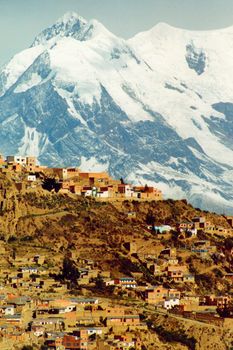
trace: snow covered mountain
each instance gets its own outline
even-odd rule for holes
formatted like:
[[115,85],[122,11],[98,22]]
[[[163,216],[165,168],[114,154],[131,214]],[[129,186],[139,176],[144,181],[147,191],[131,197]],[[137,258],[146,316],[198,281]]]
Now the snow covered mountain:
[[233,209],[233,57],[233,27],[215,31],[193,32],[171,27],[165,24],[159,24],[147,32],[141,33],[127,41],[115,36],[96,20],[87,21],[74,13],[68,13],[36,37],[31,47],[14,56],[11,61],[0,70],[0,151],[4,154],[33,154],[39,157],[41,163],[49,165],[79,166],[84,169],[107,170],[115,177],[121,177],[137,183],[155,184],[165,192],[167,197],[180,198],[187,198],[196,206],[230,213]]

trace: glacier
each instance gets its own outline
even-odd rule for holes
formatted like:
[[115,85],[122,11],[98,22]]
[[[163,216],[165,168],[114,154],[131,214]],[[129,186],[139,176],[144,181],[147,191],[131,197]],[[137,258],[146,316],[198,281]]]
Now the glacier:
[[139,34],[128,40],[117,37],[96,20],[87,21],[74,12],[66,14],[54,24],[40,33],[29,48],[17,54],[4,66],[0,69],[0,152],[6,155],[13,154],[30,155],[34,153],[42,164],[53,166],[76,166],[91,169],[109,171],[112,176],[136,183],[158,186],[170,198],[186,198],[197,207],[224,213],[233,213],[233,98],[232,93],[233,59],[233,27],[211,31],[190,31],[172,27],[164,23],[160,23],[148,31]]

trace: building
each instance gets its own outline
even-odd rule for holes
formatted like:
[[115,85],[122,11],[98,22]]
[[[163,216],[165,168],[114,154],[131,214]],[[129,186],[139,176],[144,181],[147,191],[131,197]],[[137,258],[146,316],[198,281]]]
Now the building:
[[115,285],[118,285],[124,288],[136,288],[137,286],[137,284],[134,278],[130,277],[123,277],[121,278],[115,279],[114,282]]
[[157,233],[162,234],[169,233],[172,229],[173,228],[169,225],[162,225],[160,226],[153,226],[153,230]]
[[173,248],[167,248],[161,251],[159,255],[159,257],[175,258],[176,258],[177,252],[176,253],[176,248],[172,247]]
[[28,171],[34,171],[36,166],[37,160],[37,158],[33,156],[23,156],[17,155],[19,156],[7,156],[6,158],[6,162],[9,164],[14,163],[12,164],[17,164],[28,168]]
[[36,175],[28,175],[27,180],[30,182],[35,182],[36,180]]
[[156,188],[145,185],[146,186],[134,186],[133,189],[133,197],[146,200],[154,200],[158,201],[163,199],[162,196],[162,192]]
[[24,156],[7,156],[6,160],[8,164],[9,163],[17,163],[15,164],[26,166],[26,157]]
[[180,301],[178,298],[169,298],[165,300],[163,306],[165,309],[169,310],[178,305],[179,305]]
[[124,245],[124,247],[128,250],[130,254],[134,254],[137,253],[137,248],[138,250],[137,243],[135,242],[126,242]]
[[133,190],[131,185],[129,184],[118,184],[117,192],[118,190],[118,192],[122,197],[131,198],[133,197]]
[[107,317],[106,321],[106,325],[109,327],[114,326],[132,326],[139,325],[140,323],[140,319],[139,315],[124,315],[120,316],[113,316]]
[[206,226],[206,221],[205,217],[194,217],[192,220],[195,229],[200,230],[200,229],[204,230]]
[[150,304],[159,305],[159,304],[162,305],[165,300],[168,299],[180,299],[180,292],[176,289],[170,289],[164,288],[162,285],[155,288],[145,290],[144,295],[144,300]]
[[37,158],[33,156],[29,156],[27,157],[26,158],[26,162],[27,170],[30,171],[35,171],[37,160]]

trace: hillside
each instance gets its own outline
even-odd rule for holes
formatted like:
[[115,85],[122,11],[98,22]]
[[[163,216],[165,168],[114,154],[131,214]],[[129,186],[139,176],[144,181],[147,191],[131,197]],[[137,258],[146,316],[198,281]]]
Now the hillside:
[[[128,201],[111,203],[99,202],[92,198],[86,198],[73,195],[67,195],[49,192],[39,188],[20,192],[16,190],[14,182],[10,176],[1,175],[0,184],[2,188],[1,201],[0,231],[2,240],[23,245],[25,241],[33,246],[33,244],[51,249],[64,254],[71,249],[77,249],[81,256],[93,258],[102,266],[112,269],[117,273],[122,272],[126,274],[132,272],[125,263],[131,259],[133,269],[140,271],[141,260],[127,255],[124,244],[128,242],[136,242],[139,251],[152,254],[157,253],[163,249],[172,246],[178,249],[183,247],[192,245],[193,240],[182,241],[178,239],[178,234],[157,236],[147,229],[152,216],[157,225],[163,224],[170,225],[175,227],[177,222],[190,220],[196,216],[204,216],[214,224],[230,229],[228,222],[224,217],[217,214],[202,211],[194,208],[184,200],[178,201],[169,200],[156,202],[148,202]],[[208,239],[220,248],[224,248],[225,241],[229,235],[209,234],[203,232],[199,234],[199,239]],[[202,273],[205,269],[205,262],[194,255],[192,259],[193,268]],[[212,269],[217,268],[224,272],[227,266],[227,261],[219,265],[213,264]],[[186,253],[179,258],[190,262],[190,255]],[[134,212],[137,216],[132,220],[128,216],[129,212]],[[227,284],[223,284],[223,288],[227,288]],[[218,286],[212,286],[216,291]]]
[[[140,289],[147,285],[154,286],[163,284],[167,288],[174,288],[184,294],[202,296],[212,293],[218,295],[232,295],[232,284],[222,277],[231,270],[232,260],[231,249],[233,245],[232,235],[210,234],[200,231],[196,237],[181,240],[175,228],[177,222],[191,220],[196,216],[204,216],[215,224],[230,229],[229,225],[224,217],[217,214],[202,211],[194,208],[184,200],[178,201],[170,200],[155,202],[125,201],[110,203],[100,202],[95,199],[49,192],[39,187],[19,192],[16,188],[16,183],[13,176],[0,174],[0,201],[1,205],[0,226],[1,271],[0,276],[1,284],[6,280],[4,271],[17,271],[15,265],[26,259],[35,256],[44,256],[45,262],[41,267],[48,275],[45,279],[60,281],[67,283],[68,289],[64,292],[50,288],[46,292],[26,291],[32,296],[64,298],[79,295],[90,298],[96,296],[115,305],[127,307],[139,313],[149,328],[138,331],[137,335],[148,349],[152,350],[156,344],[158,349],[165,350],[175,349],[180,350],[208,350],[210,345],[215,349],[225,350],[230,346],[232,333],[227,326],[221,327],[210,325],[191,320],[185,321],[181,317],[160,311],[156,312],[155,307],[142,301]],[[105,288],[101,277],[91,278],[89,284],[85,284],[79,279],[77,284],[73,284],[68,280],[63,281],[64,262],[67,257],[74,274],[76,270],[82,271],[79,265],[80,260],[91,261],[95,268],[103,274],[107,272],[115,278],[125,276],[136,276],[140,291],[130,289],[122,290],[112,286]],[[151,259],[162,266],[165,261],[160,253],[166,248],[176,248],[179,265],[187,265],[189,271],[195,275],[195,284],[180,284],[168,279],[165,283],[150,269]],[[216,248],[216,252],[203,257],[190,250],[195,241],[208,239]],[[156,224],[165,224],[174,226],[172,233],[157,234],[148,228],[154,219]],[[132,254],[127,247],[128,242],[137,244],[137,252]],[[135,213],[132,219],[128,213]],[[34,349],[38,349],[36,344]]]

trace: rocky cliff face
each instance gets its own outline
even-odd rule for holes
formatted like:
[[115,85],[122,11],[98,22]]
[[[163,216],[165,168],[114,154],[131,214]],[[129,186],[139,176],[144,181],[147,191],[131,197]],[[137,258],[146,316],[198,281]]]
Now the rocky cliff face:
[[130,181],[158,185],[168,197],[180,198],[187,197],[194,205],[222,212],[231,212],[233,205],[233,151],[232,82],[230,78],[233,67],[231,58],[233,32],[232,28],[210,32],[190,32],[170,27],[164,24],[158,25],[148,32],[140,34],[128,41],[116,37],[95,20],[87,21],[72,13],[66,15],[52,26],[46,29],[36,37],[31,47],[15,56],[0,72],[0,126],[1,152],[5,154],[33,154],[39,157],[40,162],[47,165],[72,166],[76,165],[86,170],[108,170],[112,176],[125,178]]
[[202,350],[206,350],[210,348],[210,347],[214,350],[225,350],[230,348],[232,344],[231,340],[233,335],[232,331],[231,326],[220,327],[209,324],[206,324],[192,320],[187,319],[185,320],[181,318],[166,315],[166,317],[159,315],[152,317],[153,322],[155,323],[156,327],[160,329],[159,334],[164,334],[171,335],[170,339],[172,340],[172,335],[175,329],[180,336],[181,340],[180,342],[184,345],[188,343],[187,348],[189,349]]

